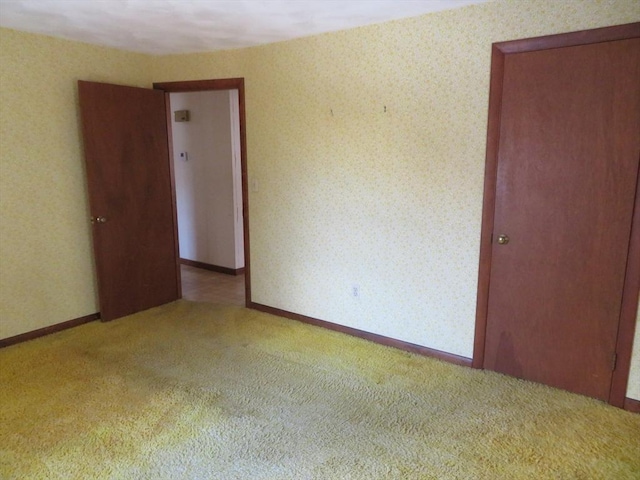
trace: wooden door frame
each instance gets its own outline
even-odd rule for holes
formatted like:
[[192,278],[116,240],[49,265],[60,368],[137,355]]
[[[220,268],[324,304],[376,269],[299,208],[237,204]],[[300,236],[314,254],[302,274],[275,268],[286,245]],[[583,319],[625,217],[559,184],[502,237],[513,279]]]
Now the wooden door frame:
[[[175,224],[175,236],[176,246],[178,242],[177,217],[177,209],[174,164],[172,141],[172,127],[169,95],[173,93],[230,90],[237,90],[239,101],[239,120],[240,134],[242,199],[245,275],[245,305],[250,305],[251,301],[250,250],[247,163],[246,132],[245,97],[244,86],[244,78],[227,78],[225,79],[215,79],[203,80],[153,83],[153,88],[165,92],[168,119],[167,123],[171,169],[172,194]],[[176,257],[178,273],[180,273],[179,252]]]
[[[640,37],[640,22],[629,24],[534,38],[494,43],[492,49],[487,139],[480,248],[475,334],[472,367],[483,368],[484,361],[491,265],[492,246],[496,197],[502,95],[505,57],[510,54],[628,39]],[[613,373],[608,403],[623,408],[629,375],[640,285],[640,182],[637,182],[635,204],[630,239],[618,332],[616,342],[617,363]]]

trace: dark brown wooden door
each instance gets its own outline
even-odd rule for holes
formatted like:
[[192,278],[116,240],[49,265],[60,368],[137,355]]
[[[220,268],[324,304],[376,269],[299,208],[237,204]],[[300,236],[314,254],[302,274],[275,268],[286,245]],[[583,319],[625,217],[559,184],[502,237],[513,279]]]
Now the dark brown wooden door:
[[85,153],[101,316],[102,320],[110,320],[179,299],[179,273],[177,267],[177,255],[164,93],[155,90],[80,81],[79,90]]
[[550,385],[605,400],[609,397],[637,184],[640,149],[640,39],[631,39],[510,54],[505,56],[500,119],[497,176],[484,359],[485,368]]

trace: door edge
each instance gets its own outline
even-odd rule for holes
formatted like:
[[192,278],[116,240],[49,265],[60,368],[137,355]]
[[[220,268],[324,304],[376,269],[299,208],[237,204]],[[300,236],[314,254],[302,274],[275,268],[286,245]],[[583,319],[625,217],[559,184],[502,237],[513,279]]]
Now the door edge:
[[612,405],[623,408],[630,374],[639,297],[640,293],[640,152],[636,186],[634,209],[631,226],[625,276],[621,301],[621,306],[616,343],[616,361],[614,367],[608,401]]

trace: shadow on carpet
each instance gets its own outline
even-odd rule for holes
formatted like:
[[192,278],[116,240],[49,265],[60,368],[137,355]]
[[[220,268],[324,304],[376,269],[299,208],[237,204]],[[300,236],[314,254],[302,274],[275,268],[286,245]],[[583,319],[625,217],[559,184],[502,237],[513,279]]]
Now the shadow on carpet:
[[217,479],[583,479],[640,479],[640,417],[591,399],[490,372],[474,370],[403,352],[323,329],[242,308],[180,301],[108,323],[96,322],[0,350],[0,478]]

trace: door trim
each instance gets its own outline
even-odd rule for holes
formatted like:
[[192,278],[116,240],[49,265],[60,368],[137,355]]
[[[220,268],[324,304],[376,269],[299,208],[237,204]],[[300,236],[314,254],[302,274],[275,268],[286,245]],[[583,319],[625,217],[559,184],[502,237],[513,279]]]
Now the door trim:
[[[164,91],[167,97],[170,93],[224,90],[238,90],[241,155],[241,170],[244,249],[245,273],[245,305],[251,304],[250,248],[248,188],[247,167],[246,124],[244,78],[227,78],[223,79],[197,80],[193,81],[161,82],[153,83],[153,88]],[[171,142],[171,114],[167,100],[168,130],[169,139]],[[172,167],[172,183],[174,202],[174,212],[176,211],[175,192],[175,184]],[[179,272],[179,254],[176,259]],[[177,221],[175,234],[177,239]],[[173,157],[170,163],[173,167]],[[169,152],[172,156],[172,147]]]
[[[640,37],[640,22],[629,24],[555,35],[496,43],[492,45],[491,69],[485,170],[480,248],[475,334],[472,367],[483,368],[484,361],[491,265],[492,241],[496,198],[500,121],[505,57],[510,54],[628,39]],[[624,288],[622,295],[622,306],[616,343],[617,365],[613,373],[608,403],[623,408],[629,374],[640,285],[640,195],[636,183],[636,195]]]

